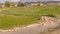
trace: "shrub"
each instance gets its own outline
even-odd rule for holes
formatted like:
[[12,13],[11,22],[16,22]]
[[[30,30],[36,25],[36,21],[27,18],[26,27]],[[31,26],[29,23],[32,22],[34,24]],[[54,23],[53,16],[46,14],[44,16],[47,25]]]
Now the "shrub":
[[44,16],[55,17],[57,17],[51,14],[46,14],[48,15],[42,15]]
[[21,16],[23,14],[12,14],[16,16]]
[[24,3],[20,2],[19,2],[17,6],[19,7],[23,7],[24,5]]
[[5,6],[8,7],[10,7],[10,3],[9,2],[5,2]]

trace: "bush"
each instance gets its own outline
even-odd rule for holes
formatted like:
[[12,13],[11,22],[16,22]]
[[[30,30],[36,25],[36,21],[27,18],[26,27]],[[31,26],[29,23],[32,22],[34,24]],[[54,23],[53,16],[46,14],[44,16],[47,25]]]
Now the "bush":
[[24,3],[20,2],[19,2],[17,6],[19,7],[23,7],[24,5]]
[[10,3],[9,2],[5,2],[5,6],[8,7],[10,7]]
[[49,15],[42,15],[44,16],[55,17],[57,17],[51,14],[47,14]]
[[16,16],[21,16],[23,14],[12,14]]

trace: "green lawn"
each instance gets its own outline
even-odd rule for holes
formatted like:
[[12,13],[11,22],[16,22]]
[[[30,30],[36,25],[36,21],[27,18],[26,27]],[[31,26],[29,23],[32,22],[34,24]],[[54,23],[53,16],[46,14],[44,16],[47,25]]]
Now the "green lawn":
[[3,10],[5,11],[0,12],[0,28],[3,29],[16,27],[26,25],[34,23],[37,21],[38,21],[38,20],[42,15],[46,15],[50,14],[55,16],[60,17],[60,6],[47,6],[43,7],[15,7],[7,9]]

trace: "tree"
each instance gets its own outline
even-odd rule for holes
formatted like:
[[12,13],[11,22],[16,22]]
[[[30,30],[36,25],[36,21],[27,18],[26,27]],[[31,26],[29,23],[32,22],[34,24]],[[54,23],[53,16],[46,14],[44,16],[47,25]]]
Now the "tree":
[[23,7],[24,5],[24,3],[20,2],[19,2],[17,6],[19,7]]
[[8,7],[10,7],[10,3],[9,2],[5,2],[5,6]]

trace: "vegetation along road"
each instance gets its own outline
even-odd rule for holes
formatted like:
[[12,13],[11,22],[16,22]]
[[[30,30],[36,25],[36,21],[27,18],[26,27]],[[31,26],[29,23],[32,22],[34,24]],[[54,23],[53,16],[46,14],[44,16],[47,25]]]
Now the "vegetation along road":
[[43,7],[38,6],[40,7],[14,7],[3,10],[0,12],[0,29],[7,29],[17,27],[30,25],[29,24],[37,23],[35,22],[38,21],[42,15],[53,15],[59,17],[60,17],[60,6],[44,6],[46,7],[42,6]]
[[[0,32],[0,34],[5,34],[6,33],[6,34],[17,34],[17,33],[20,34],[20,33],[25,34],[25,33],[27,34],[30,33],[30,34],[34,34],[41,31],[42,29],[44,30],[45,29],[45,26],[42,26],[42,28],[41,28],[41,26],[40,27],[39,26],[31,27],[31,28],[28,28],[28,27],[23,27],[23,26],[26,26],[30,24],[36,23],[40,18],[42,15],[53,15],[59,18],[60,17],[60,6],[43,6],[41,7],[39,6],[39,7],[12,7],[13,8],[5,9],[5,10],[3,10],[0,12],[0,29],[11,29],[16,27],[22,27],[21,29],[12,32],[5,32],[3,33],[3,32]],[[33,33],[30,32],[34,31]],[[27,33],[27,32],[29,32]],[[44,27],[44,28],[43,28]]]

